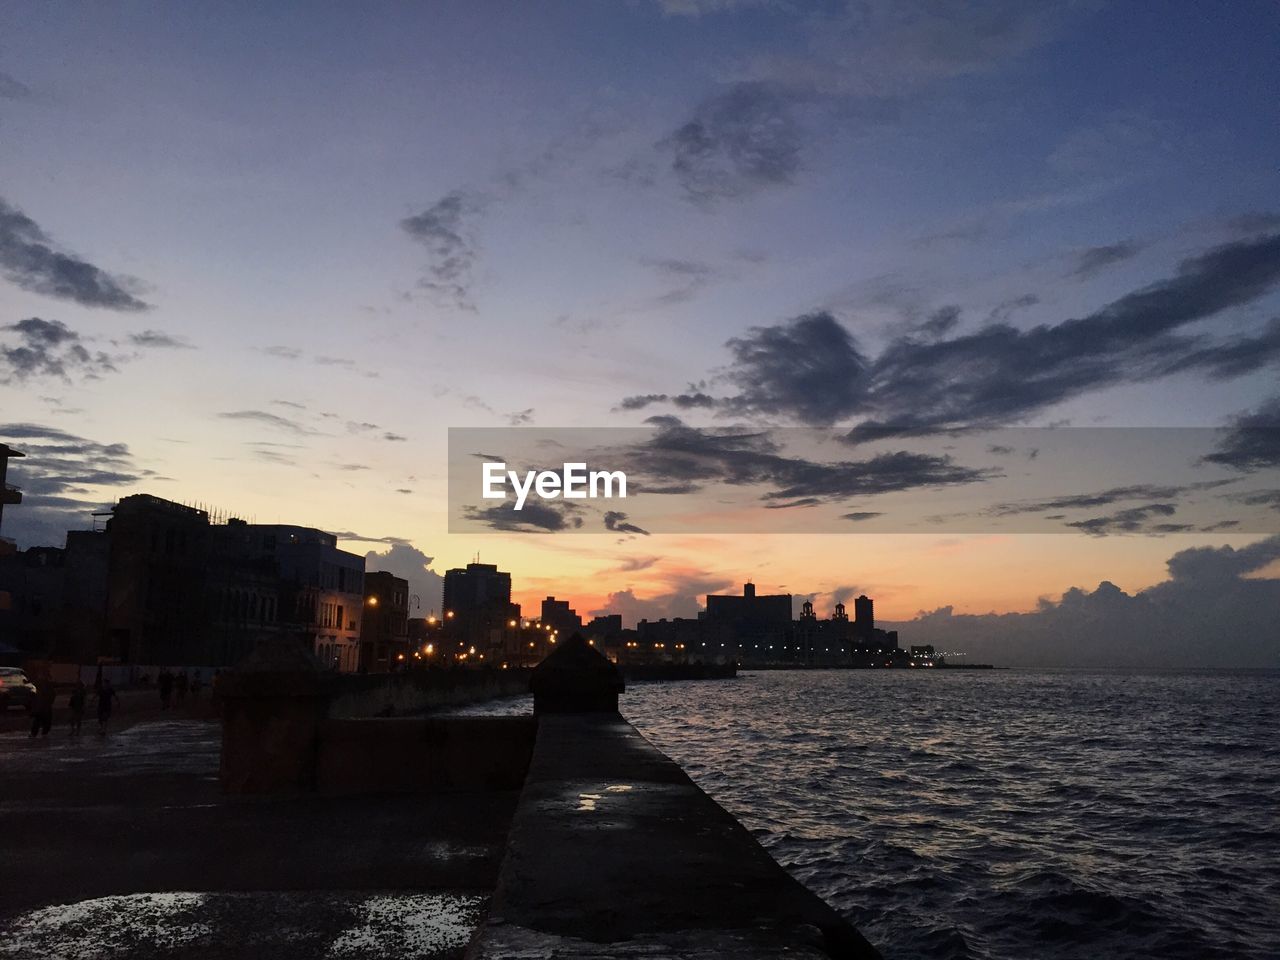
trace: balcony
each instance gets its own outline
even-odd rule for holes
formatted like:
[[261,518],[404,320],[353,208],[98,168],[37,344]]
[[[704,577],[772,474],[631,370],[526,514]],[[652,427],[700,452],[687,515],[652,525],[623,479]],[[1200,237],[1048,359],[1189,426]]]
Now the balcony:
[[0,493],[0,505],[5,505],[18,504],[22,502],[22,494],[20,489],[16,487],[6,483]]

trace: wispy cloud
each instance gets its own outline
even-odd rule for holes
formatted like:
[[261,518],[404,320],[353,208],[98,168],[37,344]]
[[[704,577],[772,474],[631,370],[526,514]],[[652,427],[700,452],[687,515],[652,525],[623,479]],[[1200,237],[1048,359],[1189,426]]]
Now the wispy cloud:
[[29,99],[32,95],[31,89],[8,73],[0,72],[0,99],[15,100],[13,101]]
[[[729,80],[658,144],[686,198],[705,208],[794,182],[804,167],[817,131],[855,123],[874,124],[899,115],[903,101],[937,85],[995,71],[1051,40],[1069,18],[1069,5],[1046,5],[990,0],[961,4],[940,4],[923,0],[861,0],[817,13],[781,3],[778,10],[791,16],[779,25],[798,36],[789,53],[759,56],[733,65]],[[749,5],[728,0],[671,0],[665,11],[687,15],[721,12]]]
[[174,349],[195,349],[194,345],[186,338],[172,335],[161,331],[147,329],[141,332],[128,335],[128,342],[135,346],[147,348]]
[[1074,264],[1068,276],[1077,279],[1088,279],[1108,267],[1131,259],[1143,250],[1143,246],[1132,240],[1124,240],[1115,243],[1088,247],[1073,253],[1072,257]]
[[401,227],[427,250],[429,257],[418,286],[461,309],[474,309],[471,297],[473,267],[479,253],[472,221],[484,212],[491,198],[477,191],[453,190],[420,212],[401,221]]
[[249,409],[236,411],[222,412],[216,415],[221,419],[256,423],[291,433],[301,435],[316,433],[297,421],[266,411]]
[[660,150],[670,154],[672,171],[689,199],[703,206],[712,206],[722,200],[743,198],[768,187],[790,184],[800,168],[804,132],[797,114],[801,101],[794,92],[766,83],[739,83],[703,102],[689,119],[658,144]]

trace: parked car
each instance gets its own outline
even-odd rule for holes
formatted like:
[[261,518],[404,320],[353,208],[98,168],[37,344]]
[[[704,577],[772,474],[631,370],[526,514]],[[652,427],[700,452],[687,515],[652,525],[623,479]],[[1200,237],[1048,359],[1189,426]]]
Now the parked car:
[[37,691],[36,685],[32,684],[23,670],[15,667],[0,667],[0,714],[14,708],[27,709],[34,702]]

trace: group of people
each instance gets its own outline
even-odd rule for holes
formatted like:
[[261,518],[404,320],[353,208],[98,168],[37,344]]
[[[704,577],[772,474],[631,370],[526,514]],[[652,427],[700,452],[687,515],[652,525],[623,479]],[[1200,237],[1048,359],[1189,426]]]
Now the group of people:
[[[52,728],[54,706],[57,695],[56,687],[51,677],[45,677],[37,686],[37,692],[30,709],[32,720],[30,737],[47,736]],[[101,677],[95,683],[99,732],[105,734],[115,704],[120,699],[109,678]],[[70,693],[68,701],[71,734],[80,734],[89,692],[85,682],[78,680]]]
[[184,667],[176,674],[166,667],[161,669],[157,677],[157,688],[159,693],[162,709],[169,709],[176,691],[176,700],[178,705],[183,704],[189,690],[194,699],[199,697],[203,684],[201,673],[199,669],[195,670],[193,675],[189,676]]
[[[90,694],[95,695],[99,732],[105,734],[113,711],[120,698],[110,679],[100,669],[91,689],[81,680],[77,680],[69,695],[68,703],[70,730],[71,734],[79,734]],[[175,705],[182,706],[188,694],[198,699],[205,683],[198,668],[190,675],[185,667],[175,672],[166,667],[160,670],[156,679],[162,710],[168,710]],[[52,728],[57,689],[51,676],[45,675],[36,684],[36,694],[29,708],[31,719],[31,737],[47,736]],[[214,670],[213,682],[215,702],[217,697],[218,671]],[[149,678],[143,677],[142,682],[147,683]]]

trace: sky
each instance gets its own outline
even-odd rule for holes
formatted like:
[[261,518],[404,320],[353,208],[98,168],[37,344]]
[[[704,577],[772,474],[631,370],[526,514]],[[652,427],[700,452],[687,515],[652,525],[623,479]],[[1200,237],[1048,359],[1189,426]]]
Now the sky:
[[[1219,566],[1241,590],[1277,573],[1275,534],[1169,523],[1194,479],[1119,486],[1069,475],[1049,499],[1083,498],[1097,508],[1060,532],[800,533],[599,530],[589,537],[505,528],[449,532],[448,428],[636,427],[704,438],[804,426],[859,441],[865,432],[915,439],[1012,428],[1217,428],[1210,456],[1265,510],[1280,511],[1280,495],[1258,474],[1280,463],[1273,438],[1240,429],[1280,424],[1280,109],[1279,7],[1267,0],[1223,4],[682,0],[560,3],[306,4],[9,4],[0,9],[0,440],[29,453],[9,471],[25,502],[5,512],[3,533],[21,545],[54,544],[116,498],[143,491],[263,522],[301,523],[339,533],[346,548],[413,579],[426,607],[438,602],[438,574],[479,556],[511,571],[526,607],[553,593],[585,612],[617,608],[628,618],[693,614],[705,593],[745,582],[815,598],[820,614],[855,590],[876,596],[880,616],[933,631],[945,616],[1042,615],[1109,585],[1138,606],[1198,583],[1223,595]],[[750,482],[777,491],[777,463],[755,458]],[[1228,661],[1275,664],[1275,648],[1240,647]],[[1126,626],[1128,637],[1168,631],[1154,614]],[[1229,609],[1199,631],[1238,637]],[[844,513],[878,514],[874,493]],[[935,490],[908,470],[903,488]]]

